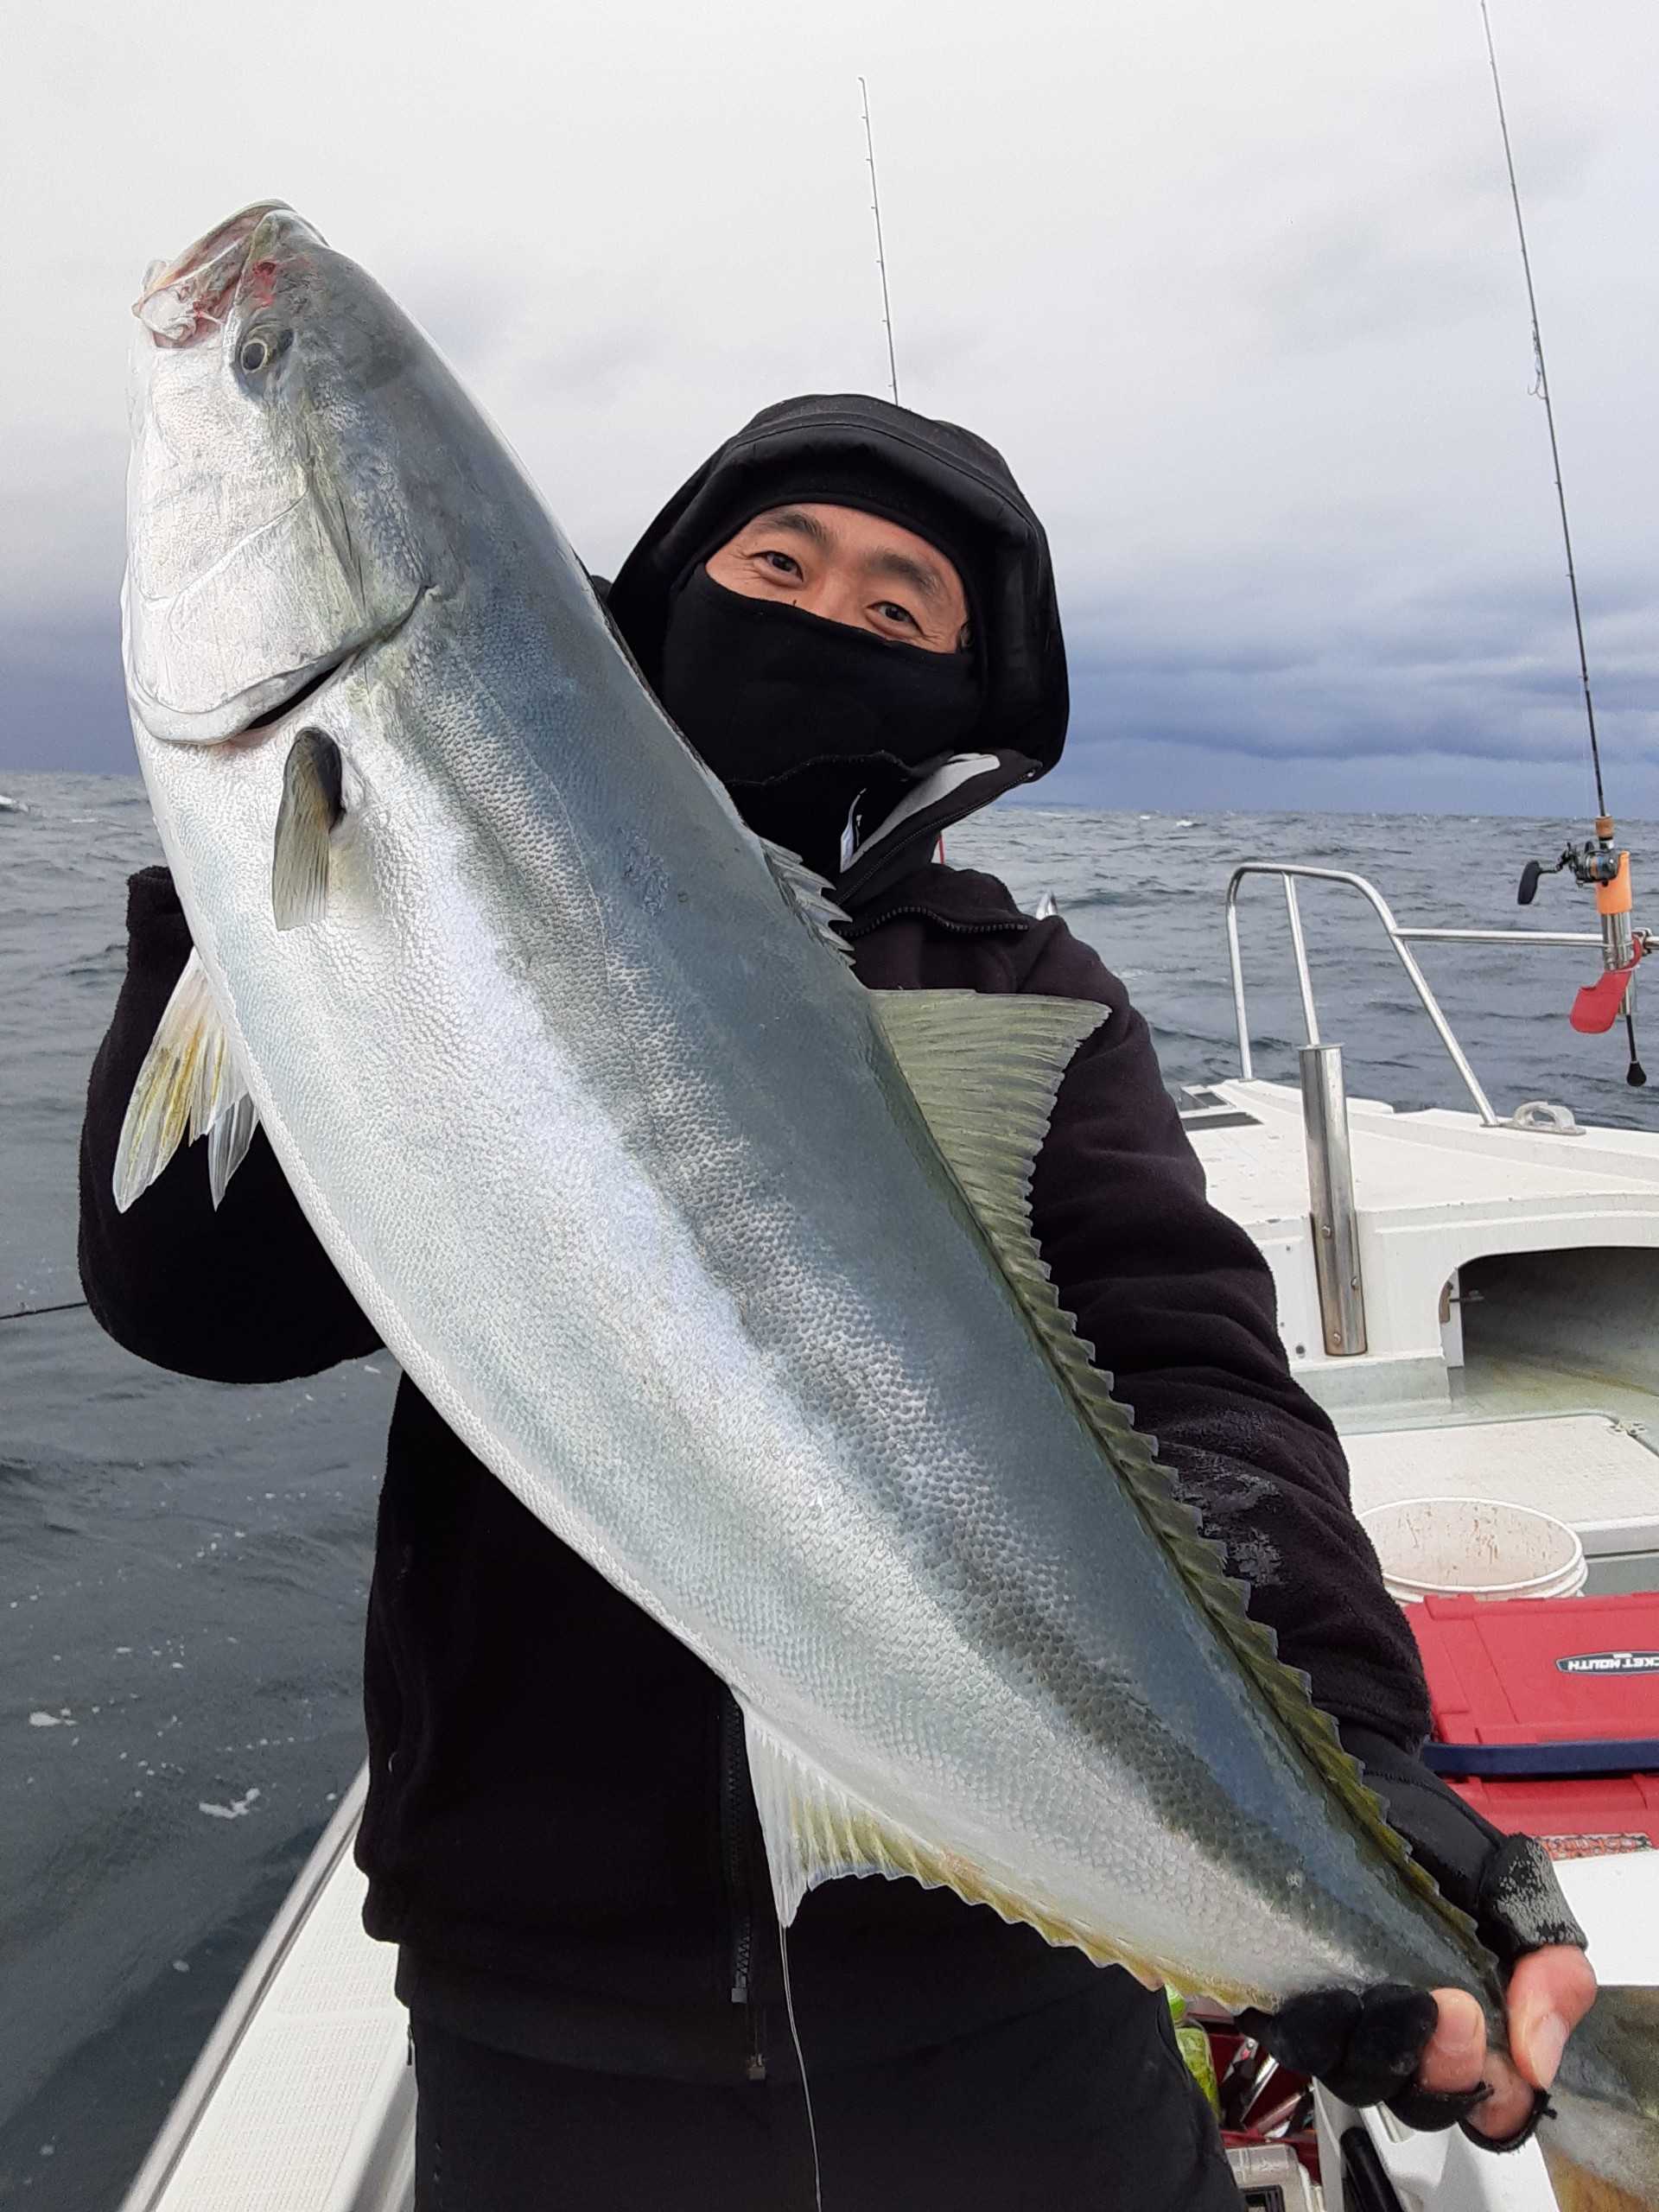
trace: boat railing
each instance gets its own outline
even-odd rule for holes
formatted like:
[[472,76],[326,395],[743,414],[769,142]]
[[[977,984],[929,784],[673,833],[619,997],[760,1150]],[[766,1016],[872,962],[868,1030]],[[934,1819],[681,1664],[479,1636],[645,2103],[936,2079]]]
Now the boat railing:
[[1600,932],[1402,926],[1376,886],[1358,873],[1300,863],[1249,860],[1234,868],[1226,892],[1225,919],[1241,1077],[1253,1080],[1254,1070],[1238,922],[1238,896],[1246,880],[1257,875],[1280,879],[1283,890],[1307,1046],[1322,1043],[1297,889],[1299,880],[1335,883],[1358,893],[1372,908],[1398,961],[1485,1127],[1509,1126],[1494,1109],[1410,948],[1415,943],[1484,944],[1603,947]]

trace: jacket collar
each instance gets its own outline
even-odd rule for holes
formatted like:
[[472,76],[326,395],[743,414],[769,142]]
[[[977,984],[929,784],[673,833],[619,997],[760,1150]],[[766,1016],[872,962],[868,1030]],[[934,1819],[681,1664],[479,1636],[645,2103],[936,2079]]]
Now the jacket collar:
[[940,835],[1007,791],[1043,772],[1039,762],[1017,752],[955,754],[938,763],[877,824],[862,831],[855,809],[842,839],[842,871],[833,890],[837,903],[849,914],[874,903],[890,887],[925,863]]

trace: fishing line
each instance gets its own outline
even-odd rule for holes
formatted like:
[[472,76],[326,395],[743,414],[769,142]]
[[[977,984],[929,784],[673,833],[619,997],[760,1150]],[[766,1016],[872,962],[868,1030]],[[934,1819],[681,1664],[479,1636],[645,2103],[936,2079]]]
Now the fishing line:
[[0,1323],[88,1308],[89,1301],[84,1298],[62,1303],[32,1308],[27,1307],[0,1314]]
[[788,1929],[780,1918],[779,1923],[779,1945],[786,2017],[801,2078],[812,2162],[815,2212],[823,2212],[821,2169],[814,2112],[805,2062],[794,2007],[788,1959]]
[[1546,368],[1537,303],[1487,0],[1479,0],[1529,308],[1537,391],[1544,404],[1563,537],[1594,778],[1598,817],[1607,817],[1586,649],[1552,402]]

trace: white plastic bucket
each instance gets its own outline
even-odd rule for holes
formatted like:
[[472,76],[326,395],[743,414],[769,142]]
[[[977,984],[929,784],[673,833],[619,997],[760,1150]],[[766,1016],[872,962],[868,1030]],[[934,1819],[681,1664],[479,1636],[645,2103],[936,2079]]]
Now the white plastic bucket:
[[1588,1571],[1582,1543],[1573,1528],[1552,1516],[1518,1505],[1479,1498],[1428,1497],[1372,1508],[1358,1516],[1376,1550],[1388,1590],[1401,1603],[1418,1602],[1429,1594],[1465,1595],[1485,1600],[1574,1595],[1584,1588]]

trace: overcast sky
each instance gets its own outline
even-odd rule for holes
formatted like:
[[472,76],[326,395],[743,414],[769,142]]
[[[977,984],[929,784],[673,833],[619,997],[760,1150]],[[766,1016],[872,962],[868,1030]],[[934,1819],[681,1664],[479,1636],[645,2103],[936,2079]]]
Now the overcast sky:
[[[1301,805],[1583,813],[1590,793],[1559,534],[1477,0],[826,1],[665,0],[610,9],[514,0],[290,0],[278,11],[191,0],[58,1],[9,20],[4,149],[9,340],[0,356],[5,474],[0,518],[0,767],[128,767],[118,664],[128,308],[144,270],[251,198],[286,197],[422,320],[517,445],[590,565],[609,570],[674,486],[748,412],[789,392],[886,385],[856,74],[870,79],[904,401],[977,429],[1003,449],[1051,530],[1073,671],[1073,736],[1046,798],[1128,806]],[[1659,817],[1659,437],[1655,423],[1659,296],[1659,11],[1650,0],[1491,0],[1544,318],[1613,805]]]

